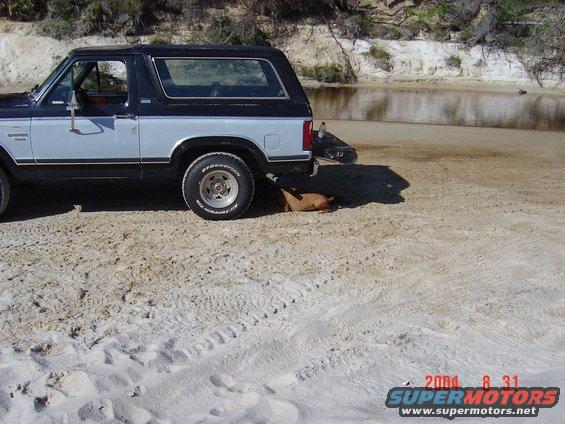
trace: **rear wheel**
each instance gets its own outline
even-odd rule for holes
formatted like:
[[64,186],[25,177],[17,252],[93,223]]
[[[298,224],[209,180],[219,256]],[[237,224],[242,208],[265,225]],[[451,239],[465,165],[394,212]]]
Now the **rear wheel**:
[[8,178],[4,171],[0,167],[0,216],[2,215],[6,208],[9,202],[11,193],[10,183]]
[[252,172],[246,163],[239,157],[231,153],[213,152],[197,158],[188,168],[185,173],[182,186],[185,202],[198,216],[210,220],[224,220],[237,218],[247,210],[252,201],[255,187]]

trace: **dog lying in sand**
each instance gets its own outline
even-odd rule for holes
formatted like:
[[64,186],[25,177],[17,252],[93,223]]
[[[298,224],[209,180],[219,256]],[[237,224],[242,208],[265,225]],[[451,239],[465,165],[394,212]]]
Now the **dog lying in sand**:
[[299,193],[295,188],[290,188],[276,187],[278,200],[282,207],[284,212],[295,211],[295,212],[318,211],[322,213],[327,213],[331,211],[330,206],[331,202],[334,201],[334,197],[327,197],[321,194],[315,193]]

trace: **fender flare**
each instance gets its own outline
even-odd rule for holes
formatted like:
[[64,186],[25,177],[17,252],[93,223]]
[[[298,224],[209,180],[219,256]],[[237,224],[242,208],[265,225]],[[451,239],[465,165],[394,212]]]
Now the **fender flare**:
[[14,176],[18,174],[17,169],[17,164],[4,147],[0,145],[0,167],[3,167],[5,171],[8,171],[11,175],[15,175]]
[[262,170],[266,168],[268,161],[264,153],[256,144],[249,140],[241,137],[233,136],[205,136],[186,139],[177,145],[171,156],[170,164],[177,169],[184,154],[190,151],[199,150],[212,151],[217,148],[219,151],[226,150],[236,153],[239,151],[250,154],[255,160]]

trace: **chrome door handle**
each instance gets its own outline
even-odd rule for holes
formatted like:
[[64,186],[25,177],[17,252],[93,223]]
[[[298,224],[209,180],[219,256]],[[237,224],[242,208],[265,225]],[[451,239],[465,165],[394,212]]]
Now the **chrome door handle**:
[[136,118],[137,117],[133,114],[115,114],[113,117],[116,119],[128,119],[135,120]]

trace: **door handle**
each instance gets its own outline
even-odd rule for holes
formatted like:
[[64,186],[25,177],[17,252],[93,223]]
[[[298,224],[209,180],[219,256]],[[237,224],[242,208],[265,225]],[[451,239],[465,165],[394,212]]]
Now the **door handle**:
[[115,114],[113,117],[116,119],[128,119],[135,120],[136,118],[137,117],[133,114]]

